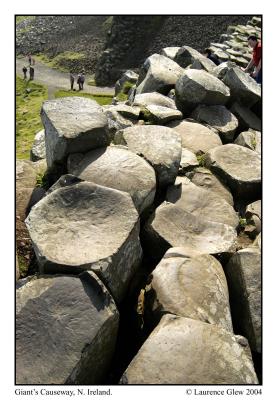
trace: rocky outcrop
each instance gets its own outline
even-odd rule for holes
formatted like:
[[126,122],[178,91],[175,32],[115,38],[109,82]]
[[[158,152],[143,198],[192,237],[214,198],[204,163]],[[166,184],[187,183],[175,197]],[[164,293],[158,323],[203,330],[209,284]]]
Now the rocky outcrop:
[[16,363],[17,367],[16,384],[54,384],[58,385],[67,384],[80,385],[90,383],[98,383],[104,380],[113,356],[117,335],[119,319],[119,314],[111,296],[105,287],[93,272],[85,272],[77,277],[69,276],[49,276],[35,277],[17,289],[16,296]]
[[31,161],[38,161],[46,158],[45,138],[45,133],[44,129],[40,131],[35,135],[35,136],[33,145],[30,153],[30,157]]
[[141,249],[139,239],[139,227],[138,216],[130,196],[126,193],[87,182],[81,182],[74,185],[57,189],[45,197],[33,208],[26,221],[40,267],[41,273],[77,273],[84,270],[93,270],[108,287],[116,301],[121,301],[128,284],[139,263],[141,255]]
[[239,336],[235,336],[223,329],[213,325],[187,318],[170,315],[165,315],[162,320],[143,345],[124,373],[121,379],[122,384],[207,384],[257,384],[258,382],[253,366],[247,340]]

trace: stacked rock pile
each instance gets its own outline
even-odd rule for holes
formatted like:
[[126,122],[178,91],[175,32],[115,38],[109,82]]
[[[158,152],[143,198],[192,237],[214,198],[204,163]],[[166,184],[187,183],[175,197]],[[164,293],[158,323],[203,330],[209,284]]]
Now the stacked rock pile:
[[141,288],[144,294],[143,317],[153,330],[123,374],[120,384],[259,384],[253,362],[261,352],[261,238],[261,121],[256,111],[261,99],[261,87],[235,64],[227,62],[217,67],[194,49],[184,46],[179,49],[164,49],[163,54],[154,54],[146,59],[128,101],[101,107],[92,100],[74,97],[45,101],[41,113],[44,128],[47,168],[53,184],[40,201],[33,205],[25,222],[31,238],[39,267],[38,275],[18,281],[17,298],[17,383],[96,384],[105,381],[115,349],[119,320],[118,308],[127,295],[128,288],[143,267],[143,252],[155,262],[147,286]]

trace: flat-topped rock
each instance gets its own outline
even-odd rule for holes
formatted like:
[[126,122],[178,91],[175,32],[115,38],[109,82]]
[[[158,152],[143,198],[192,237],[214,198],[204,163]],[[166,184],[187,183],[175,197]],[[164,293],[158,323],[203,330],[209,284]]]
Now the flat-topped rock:
[[201,66],[199,69],[203,69],[207,71],[208,72],[212,72],[215,66],[215,64],[210,60],[196,50],[189,46],[182,46],[178,51],[174,59],[174,61],[178,63],[181,67],[185,68],[189,66],[189,65],[193,65],[192,66],[191,68],[195,68],[195,64],[193,63],[197,62],[198,63],[198,67]]
[[250,128],[254,130],[261,131],[262,124],[261,123],[261,119],[253,112],[248,108],[239,104],[239,103],[235,102],[230,109],[230,110],[237,118],[239,122],[239,130],[241,131],[246,130]]
[[163,94],[167,94],[170,90],[175,85],[177,80],[181,75],[183,73],[183,69],[175,62],[169,58],[158,54],[154,54],[149,57],[145,61],[141,70],[139,76],[136,93],[139,94],[153,92],[158,92]]
[[223,179],[236,195],[236,196],[245,198],[258,197],[261,189],[261,160],[260,155],[253,151],[244,147],[234,144],[227,144],[208,151],[205,158],[205,163],[208,168],[217,175]]
[[218,133],[223,142],[223,143],[230,142],[233,140],[236,131],[238,127],[238,121],[236,117],[223,105],[208,106],[203,105],[199,105],[193,112],[190,117],[193,119],[206,124]]
[[240,336],[236,336],[217,326],[187,318],[170,315],[165,315],[159,324],[145,342],[122,376],[120,383],[125,384],[186,384],[190,385],[197,384],[259,384],[256,376],[249,347],[246,339]]
[[179,110],[161,106],[157,105],[147,105],[142,111],[142,112],[144,119],[152,123],[153,124],[162,125],[174,120],[182,119],[182,114]]
[[98,384],[102,382],[110,366],[116,342],[119,320],[119,315],[113,299],[103,284],[93,272],[85,272],[77,276],[51,276],[45,275],[27,280],[16,292],[16,384],[48,385],[80,384]]
[[175,204],[180,208],[187,212],[192,214],[203,221],[208,221],[226,224],[236,228],[239,222],[238,216],[233,207],[226,201],[222,197],[196,185],[190,181],[187,177],[177,177],[175,184],[168,187],[166,195],[166,201]]
[[140,108],[139,107],[124,105],[126,104],[119,104],[115,105],[110,105],[105,107],[104,110],[105,111],[116,112],[126,118],[137,120],[139,117],[140,112]]
[[108,129],[108,120],[101,108],[96,101],[81,97],[66,97],[53,100],[48,100],[43,103],[41,111],[41,117],[45,131],[46,155],[47,164],[49,169],[60,166],[63,171],[65,160],[68,154],[78,152],[87,151],[91,149],[105,146],[109,144],[111,140]]
[[184,247],[187,255],[192,257],[204,254],[209,254],[214,255],[224,253],[233,253],[235,250],[235,243],[237,235],[235,229],[229,225],[204,220],[186,211],[174,204],[163,202],[156,210],[149,219],[146,224],[144,231],[147,241],[148,246],[152,256],[156,258],[161,258],[170,247]]
[[116,133],[114,140],[116,144],[122,144],[127,146],[129,150],[130,150],[146,159],[152,166],[156,172],[157,180],[160,187],[163,187],[173,183],[178,173],[181,157],[181,137],[172,129],[167,127],[146,125],[148,126],[138,126],[124,129]]
[[225,200],[231,205],[233,206],[234,202],[233,203],[233,198],[231,193],[227,186],[222,183],[217,176],[213,174],[210,170],[202,167],[199,167],[188,173],[185,175],[196,185],[202,188],[209,190],[213,193],[221,197]]
[[161,52],[161,55],[165,56],[173,60],[174,60],[175,57],[177,53],[180,48],[181,47],[165,47],[167,48],[163,48]]
[[68,157],[68,172],[84,180],[126,192],[130,194],[139,213],[152,204],[155,196],[156,182],[155,172],[151,165],[142,158],[131,151],[115,146],[103,148],[93,150],[85,154],[76,153]]
[[183,112],[184,115],[188,115],[198,104],[211,105],[224,105],[229,100],[230,94],[229,88],[220,80],[207,72],[203,70],[190,69],[185,71],[177,81],[175,86],[176,100],[176,104],[178,109]]
[[237,101],[241,104],[250,107],[261,99],[261,87],[256,82],[256,81],[238,67],[228,68],[222,81],[230,88],[231,96],[231,101]]
[[167,124],[167,126],[172,128],[180,135],[182,143],[182,147],[187,149],[191,151],[196,154],[201,153],[205,153],[209,150],[222,144],[221,140],[218,134],[214,132],[210,129],[194,121],[190,120],[183,120],[181,121],[173,121]]
[[160,318],[163,314],[168,313],[218,325],[232,333],[232,324],[229,303],[229,297],[226,279],[221,264],[212,256],[208,255],[204,255],[196,257],[189,257],[185,255],[185,249],[179,248],[172,248],[167,251],[164,257],[152,273],[151,288],[147,293],[145,308],[149,308],[148,312],[155,318]]
[[34,206],[28,217],[25,221],[31,237],[40,268],[42,273],[77,273],[83,270],[92,270],[100,277],[112,294],[116,301],[120,301],[134,272],[137,267],[141,257],[141,248],[139,240],[139,222],[138,215],[130,195],[124,192],[94,184],[90,182],[81,182],[74,185],[63,187],[53,191]]
[[171,108],[176,110],[176,106],[174,101],[168,97],[161,94],[162,93],[155,92],[151,92],[153,93],[149,93],[137,94],[134,99],[133,106],[135,106],[144,107],[150,105],[154,105]]
[[250,247],[239,251],[234,255],[232,257],[224,268],[226,275],[230,292],[230,298],[232,310],[232,314],[235,326],[246,336],[253,351],[261,352],[261,255],[259,247]]

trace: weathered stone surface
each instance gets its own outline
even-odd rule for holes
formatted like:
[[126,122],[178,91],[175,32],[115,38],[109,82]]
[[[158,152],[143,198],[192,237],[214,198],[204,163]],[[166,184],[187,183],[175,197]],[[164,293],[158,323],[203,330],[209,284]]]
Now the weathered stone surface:
[[[215,64],[210,60],[196,50],[188,46],[182,46],[178,51],[175,57],[174,61],[178,63],[181,67],[185,68],[192,64],[192,69],[203,69],[207,71],[208,72],[212,72],[215,66]],[[197,62],[197,66],[201,68],[196,68],[196,64],[193,63]]]
[[177,53],[180,48],[181,47],[165,47],[167,48],[163,48],[161,52],[161,55],[165,56],[173,60],[174,60],[175,57]]
[[194,154],[201,153],[205,153],[209,150],[222,144],[220,137],[214,132],[210,129],[194,121],[190,120],[184,120],[182,121],[173,121],[167,124],[167,126],[173,128],[181,137],[182,143],[182,147],[191,150]]
[[68,157],[68,172],[86,181],[93,182],[97,184],[126,192],[130,194],[135,205],[139,213],[152,204],[155,196],[156,183],[155,170],[142,158],[130,151],[116,146],[111,147],[96,149],[84,154],[76,153]]
[[111,140],[108,129],[108,123],[107,118],[96,101],[89,99],[78,97],[68,97],[52,100],[44,101],[41,112],[41,116],[45,131],[46,155],[47,163],[49,170],[58,165],[64,166],[65,160],[67,155],[76,152],[87,151],[91,149],[106,146]]
[[260,155],[253,151],[244,147],[234,144],[227,144],[213,149],[208,152],[205,157],[205,163],[208,168],[217,175],[223,179],[236,195],[236,196],[244,198],[258,197],[261,190],[261,160]]
[[241,384],[258,384],[247,340],[240,336],[235,336],[220,327],[191,319],[172,315],[165,315],[143,345],[122,376],[120,383],[125,384]]
[[35,135],[34,142],[31,149],[30,153],[30,157],[31,161],[36,161],[47,158],[46,157],[45,138],[45,133],[44,129],[40,131]]
[[226,61],[226,62],[219,64],[221,65],[216,66],[214,70],[213,71],[213,75],[217,77],[218,79],[222,80],[224,77],[226,73],[230,68],[234,68],[236,65],[235,63],[230,61]]
[[[135,121],[132,115],[132,118],[128,118],[124,116],[120,113],[115,110],[110,109],[106,109],[105,111],[104,109],[104,113],[107,118],[108,122],[108,127],[111,137],[112,138],[117,131],[134,125]],[[103,146],[98,146],[101,147]]]
[[260,232],[259,234],[254,241],[253,244],[254,247],[258,247],[261,251],[262,249],[262,235]]
[[258,152],[256,153],[261,154],[261,132],[253,130],[247,130],[249,131],[242,132],[240,133],[234,142],[234,143],[248,148],[252,150]]
[[169,247],[184,247],[185,251],[188,256],[196,256],[204,254],[210,254],[231,253],[235,251],[236,230],[229,225],[204,220],[182,209],[174,204],[164,202],[156,209],[155,213],[149,219],[145,227],[145,233],[151,253],[156,258],[162,257]]
[[229,189],[219,180],[217,176],[213,174],[210,170],[202,167],[198,167],[185,175],[196,185],[202,188],[209,190],[213,193],[221,197],[226,200],[229,204],[233,206],[233,198],[231,193]]
[[233,141],[234,136],[236,131],[238,127],[238,121],[236,117],[224,106],[220,105],[211,106],[199,105],[193,112],[190,117],[202,123],[208,124],[216,133],[218,133],[224,143]]
[[179,174],[182,175],[194,168],[198,166],[199,164],[195,154],[187,149],[186,148],[182,148],[181,162],[180,163]]
[[157,105],[148,105],[142,110],[142,114],[143,114],[145,120],[149,121],[154,124],[161,125],[168,123],[170,121],[175,120],[182,119],[182,114],[179,110],[161,106]]
[[189,69],[184,72],[181,77],[177,80],[175,88],[177,108],[185,114],[183,115],[188,115],[198,104],[213,105],[224,105],[228,100],[230,96],[230,91],[228,87],[218,79],[204,70],[199,70]]
[[[116,96],[121,92],[127,94],[129,90],[130,89],[130,84],[134,84],[137,82],[138,78],[138,74],[131,70],[127,70],[117,82],[116,81],[115,88],[115,96]],[[126,84],[127,83],[129,84],[127,87]]]
[[178,173],[181,157],[181,140],[180,135],[173,130],[167,127],[147,125],[149,126],[140,126],[128,128],[125,129],[116,133],[115,138],[115,143],[127,145],[130,150],[146,159],[153,167],[156,172],[157,177],[157,181],[160,187],[163,187],[173,183]]
[[237,103],[234,103],[230,109],[230,110],[237,118],[239,122],[239,129],[242,130],[246,130],[250,128],[254,130],[261,131],[261,120],[249,109],[243,106],[236,102]]
[[230,300],[234,324],[247,338],[253,351],[261,352],[261,254],[258,247],[249,247],[238,252],[233,256],[225,267],[225,271],[227,278],[230,295]]
[[17,290],[16,308],[16,384],[22,384],[98,384],[102,382],[110,365],[115,346],[119,320],[119,314],[111,296],[105,287],[93,272],[84,272],[77,277],[69,276],[42,276],[38,278],[34,277],[28,281]]
[[175,62],[167,57],[158,54],[154,54],[148,57],[143,65],[142,70],[139,75],[138,85],[136,93],[139,94],[153,92],[158,92],[163,94],[167,94],[171,88],[173,88],[177,80],[181,75],[183,73],[183,69]]
[[139,117],[140,112],[140,108],[138,107],[130,106],[123,104],[119,104],[117,105],[113,105],[105,106],[104,111],[116,112],[126,118],[129,119],[137,120]]
[[254,238],[261,232],[261,200],[259,200],[255,202],[248,205],[246,209],[245,217],[246,217],[247,224],[245,228],[245,232],[250,236]]
[[204,255],[196,257],[187,257],[183,248],[172,248],[167,251],[164,257],[152,273],[151,289],[147,293],[146,308],[149,308],[150,313],[159,318],[165,313],[169,313],[218,325],[227,330],[232,332],[232,323],[229,305],[229,297],[226,279],[221,264],[212,256],[208,255]]
[[137,94],[135,97],[134,101],[133,106],[137,106],[144,107],[150,105],[156,105],[169,108],[174,109],[176,110],[176,106],[174,101],[168,97],[156,92],[152,92],[154,93],[149,93]]
[[54,191],[45,197],[33,208],[25,222],[28,228],[42,273],[75,273],[84,270],[94,270],[111,292],[116,301],[121,300],[127,285],[139,263],[141,255],[141,249],[139,239],[139,225],[138,214],[129,194],[87,182],[81,182],[74,185],[61,188]]
[[238,67],[237,67],[227,69],[226,73],[222,81],[230,88],[231,96],[231,100],[236,101],[248,107],[250,107],[261,99],[261,87],[257,84],[253,78],[252,78]]
[[177,177],[175,184],[168,187],[166,195],[166,201],[177,205],[181,209],[199,218],[198,220],[215,222],[229,225],[235,228],[237,227],[239,222],[237,213],[236,213],[231,205],[225,201],[222,197],[215,194],[210,191],[200,187],[191,182],[187,177]]

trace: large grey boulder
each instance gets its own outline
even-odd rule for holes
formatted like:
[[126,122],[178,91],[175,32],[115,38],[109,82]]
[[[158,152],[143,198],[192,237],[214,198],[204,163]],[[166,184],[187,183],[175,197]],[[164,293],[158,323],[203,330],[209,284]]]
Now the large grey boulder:
[[177,80],[183,73],[183,69],[177,63],[165,56],[157,54],[154,54],[149,57],[146,60],[139,75],[139,80],[138,80],[136,93],[139,94],[153,92],[158,92],[163,94],[167,94],[174,86]]
[[144,119],[152,124],[161,125],[163,125],[173,120],[183,119],[182,118],[182,114],[179,110],[161,106],[157,105],[148,105],[142,110],[142,114]]
[[232,257],[224,269],[226,274],[230,293],[230,299],[234,323],[241,333],[246,336],[250,344],[251,349],[257,352],[261,352],[261,255],[259,247],[250,247],[239,251],[234,255]]
[[139,213],[152,204],[155,196],[156,183],[155,170],[142,158],[130,151],[116,146],[111,147],[96,149],[84,154],[76,153],[68,157],[68,172],[86,181],[93,182],[97,184],[126,192],[130,194],[135,205]]
[[183,112],[184,115],[188,115],[198,104],[213,105],[224,105],[228,100],[230,96],[230,90],[226,85],[214,76],[203,70],[190,69],[185,71],[179,79],[177,80],[175,88],[176,98],[176,104],[178,109]]
[[244,147],[234,144],[227,144],[208,151],[205,157],[205,163],[208,168],[217,175],[223,179],[237,197],[246,198],[258,197],[260,195],[261,187],[261,159],[260,155],[253,151]]
[[122,376],[120,383],[125,384],[216,384],[258,384],[247,340],[243,337],[234,335],[224,329],[217,326],[192,319],[170,315],[165,315],[159,324],[145,342]]
[[85,384],[98,384],[102,382],[110,366],[116,342],[119,320],[119,315],[113,299],[105,287],[93,272],[85,272],[77,276],[47,276],[35,277],[29,280],[16,291],[16,384],[42,385]]
[[30,157],[31,161],[36,161],[47,158],[46,157],[45,137],[45,133],[44,129],[43,129],[36,134],[34,140],[30,153]]
[[173,60],[174,60],[175,57],[180,48],[181,47],[165,47],[167,48],[163,48],[161,52],[161,55],[165,56]]
[[141,156],[149,162],[155,170],[159,186],[163,187],[173,183],[178,173],[181,157],[181,137],[172,129],[167,127],[147,125],[149,126],[138,126],[125,129],[116,133],[114,140],[116,144],[120,144],[127,145],[128,149]]
[[181,209],[197,217],[203,221],[208,221],[220,223],[232,226],[235,229],[238,225],[239,221],[238,216],[233,207],[226,201],[222,197],[215,194],[210,191],[200,187],[191,182],[187,177],[177,177],[175,184],[168,187],[166,195],[166,201],[177,205]]
[[256,82],[256,81],[238,67],[236,67],[227,69],[226,73],[222,81],[230,88],[231,96],[231,101],[237,101],[241,104],[250,107],[261,99],[261,87]]
[[228,187],[221,182],[216,175],[215,175],[208,169],[202,167],[198,167],[191,171],[185,175],[196,185],[202,188],[206,189],[219,196],[226,200],[230,205],[234,204],[232,195]]
[[156,258],[161,258],[170,247],[184,247],[187,256],[196,256],[204,254],[209,254],[214,255],[224,253],[233,253],[235,249],[235,243],[237,235],[235,229],[229,225],[215,222],[210,222],[188,212],[174,204],[165,202],[156,209],[145,225],[144,232],[151,255]]
[[152,92],[154,93],[149,93],[137,94],[134,99],[133,106],[145,107],[146,106],[150,105],[154,105],[171,108],[171,109],[176,110],[176,106],[174,101],[168,97],[156,92]]
[[134,206],[130,195],[124,192],[94,184],[90,182],[82,182],[69,186],[63,187],[54,191],[45,197],[33,208],[26,221],[27,226],[32,240],[40,268],[41,273],[74,273],[86,270],[92,270],[100,277],[112,294],[116,301],[120,301],[134,272],[138,266],[142,254],[139,238],[139,223],[138,214]]
[[261,132],[249,129],[248,131],[241,132],[238,136],[234,142],[234,143],[248,148],[252,150],[258,152],[256,153],[261,154]]
[[138,79],[138,74],[131,70],[126,70],[121,77],[115,84],[115,96],[116,96],[121,92],[127,94],[130,89],[130,87],[136,83]]
[[163,314],[168,313],[218,325],[232,333],[232,323],[229,305],[229,297],[226,279],[221,264],[212,256],[208,255],[204,255],[196,257],[187,257],[185,249],[179,248],[170,248],[161,261],[151,274],[152,278],[150,288],[147,293],[145,309],[156,318],[160,318]]
[[[107,112],[116,113],[117,113],[124,117],[128,119],[134,120],[138,120],[140,112],[140,108],[139,107],[129,106],[125,104],[118,104],[116,105],[111,105],[103,106],[104,111],[107,115]],[[107,117],[109,115],[108,113]]]
[[261,127],[262,127],[260,118],[249,109],[247,107],[243,106],[236,102],[235,102],[230,109],[230,110],[237,118],[239,122],[239,130],[241,131],[249,129],[249,128],[254,130],[261,131]]
[[190,120],[184,120],[180,121],[173,121],[167,124],[167,126],[173,128],[181,137],[182,147],[187,149],[191,151],[196,154],[201,153],[205,153],[209,150],[222,144],[221,140],[218,134],[214,132],[209,128],[194,121]]
[[53,100],[44,101],[41,111],[41,117],[45,131],[46,155],[47,165],[49,169],[60,169],[63,173],[67,155],[73,153],[87,151],[91,149],[105,146],[109,144],[111,139],[109,134],[107,118],[96,101],[90,99],[79,97],[66,97]]
[[210,60],[196,50],[188,46],[182,46],[178,51],[174,59],[174,61],[178,63],[181,67],[185,68],[191,65],[191,68],[199,69],[203,69],[211,73],[215,67],[215,64]]
[[213,71],[213,75],[219,79],[221,80],[223,79],[225,75],[228,70],[235,67],[237,65],[233,62],[229,61],[225,61],[217,66],[215,68]]
[[206,124],[210,127],[217,133],[218,133],[223,142],[223,143],[230,142],[233,140],[236,131],[238,127],[238,121],[236,117],[223,105],[208,106],[203,105],[199,105],[193,112],[190,117],[193,119]]

